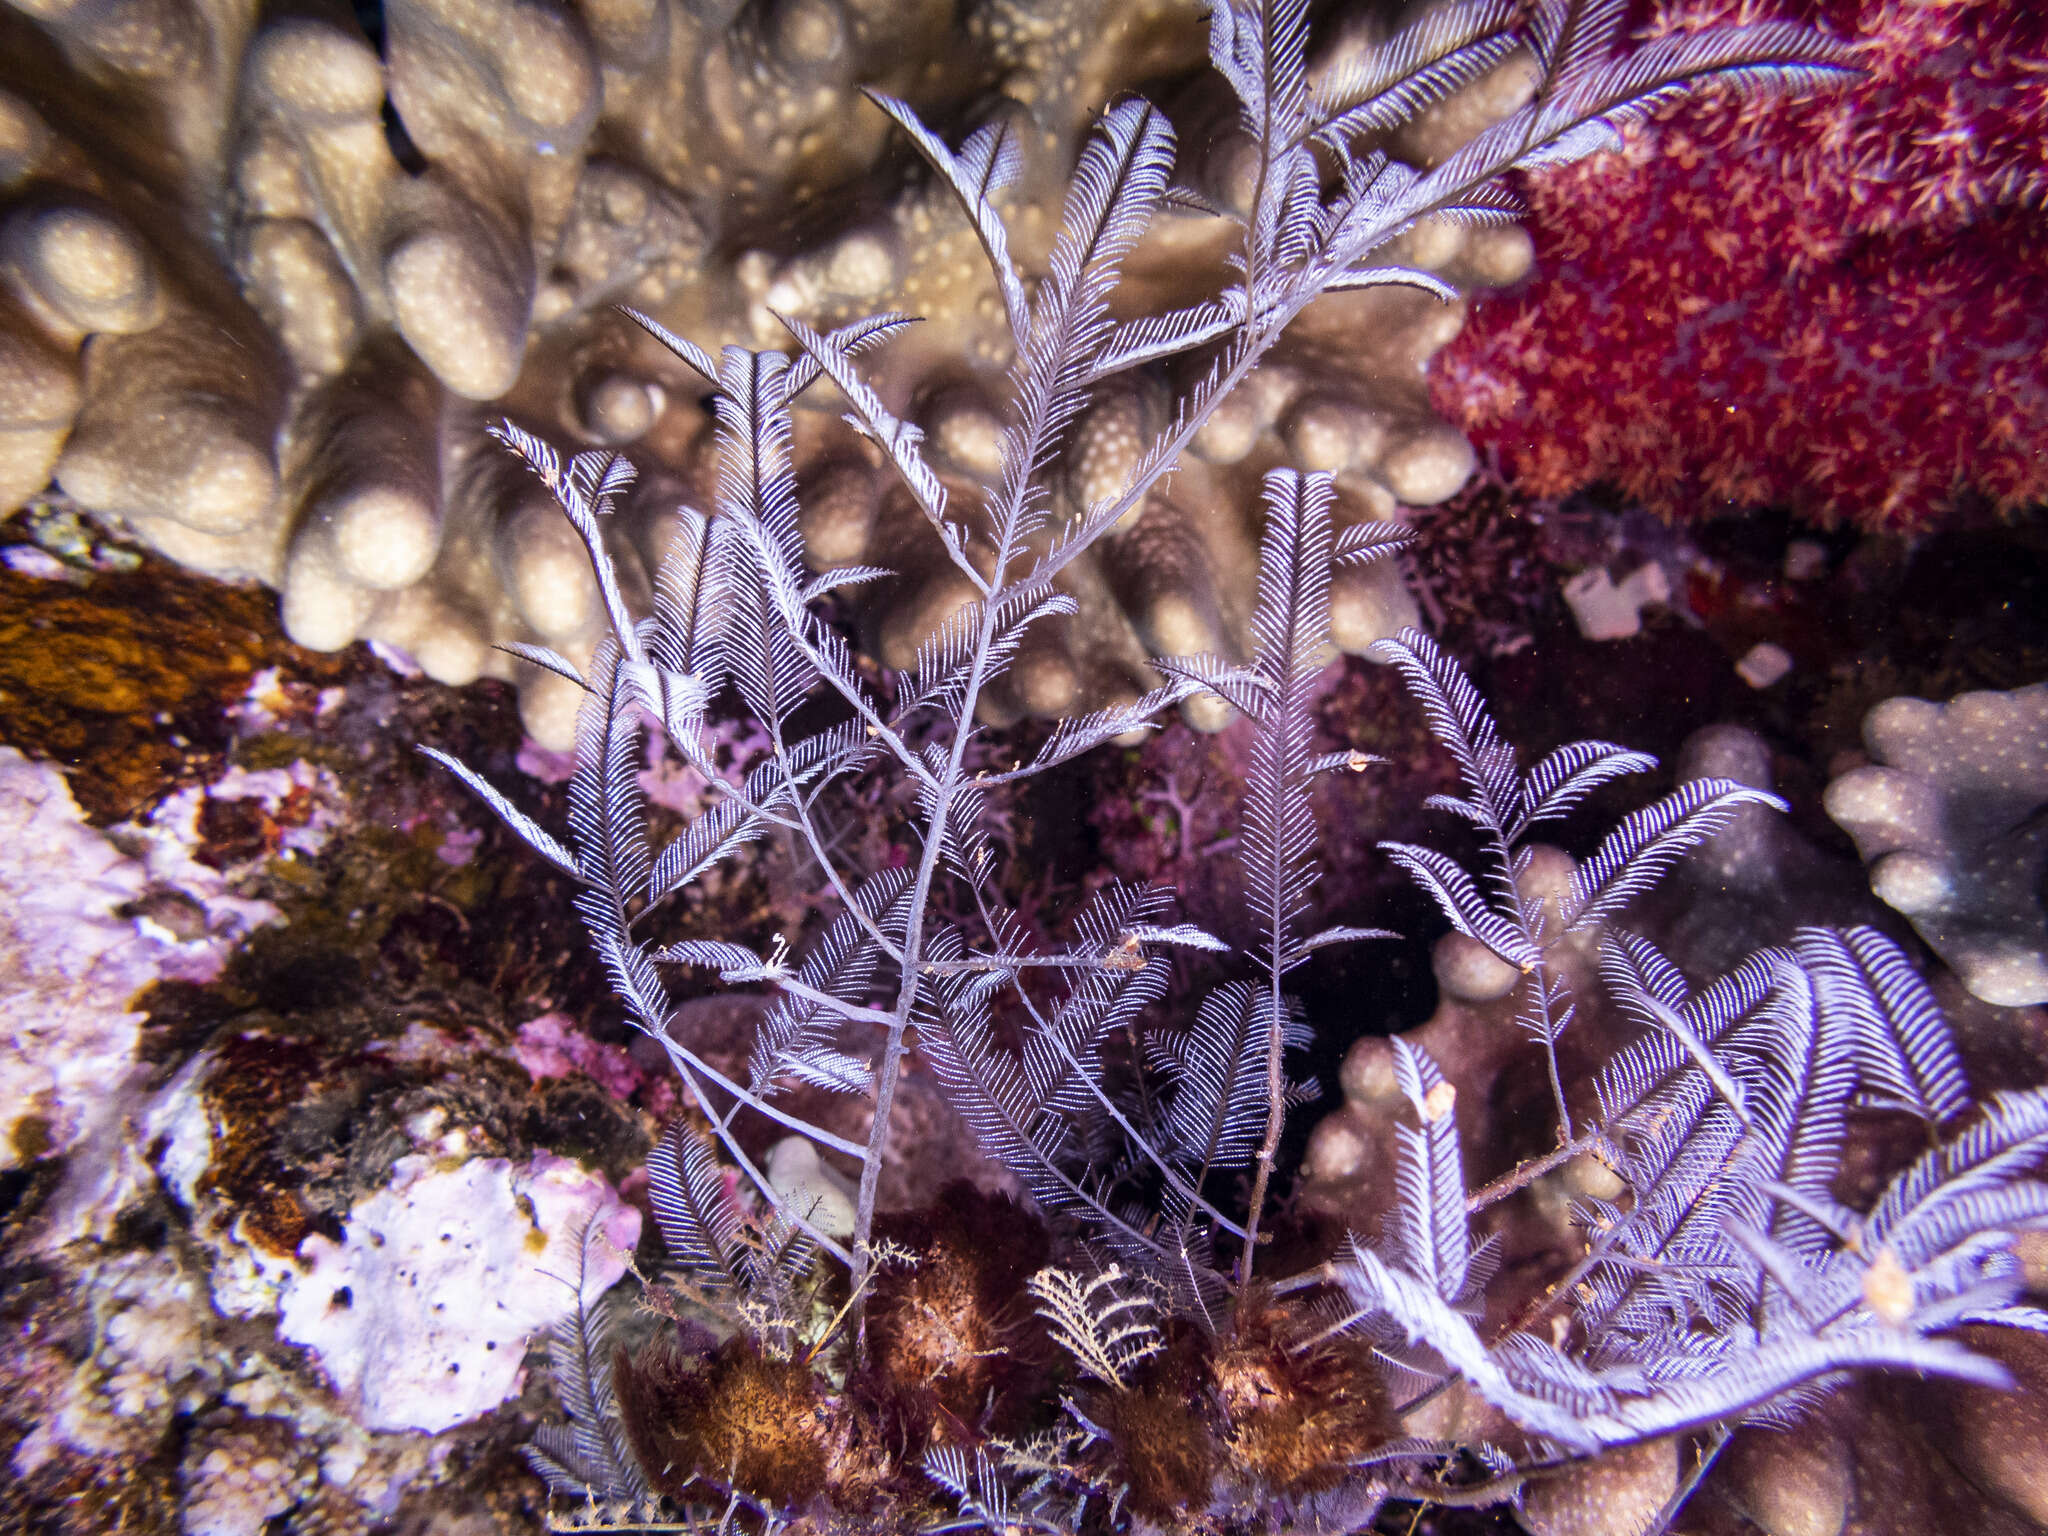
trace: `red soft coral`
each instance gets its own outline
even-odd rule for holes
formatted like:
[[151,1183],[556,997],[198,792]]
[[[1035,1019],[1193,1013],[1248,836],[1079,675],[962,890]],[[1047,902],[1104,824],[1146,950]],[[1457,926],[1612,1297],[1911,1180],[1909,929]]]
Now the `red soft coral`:
[[[1960,502],[1982,498],[2004,511],[2048,496],[2048,233],[2038,216],[2048,187],[2048,10],[1990,0],[1823,0],[1776,9],[1854,38],[1863,79],[1792,101],[1769,94],[1696,96],[1629,133],[1625,149],[1531,178],[1528,191],[1542,275],[1519,292],[1483,308],[1432,371],[1437,402],[1530,491],[1551,496],[1602,479],[1672,513],[1767,501],[1871,528],[1923,526]],[[1656,31],[1767,15],[1743,0],[1661,6]]]

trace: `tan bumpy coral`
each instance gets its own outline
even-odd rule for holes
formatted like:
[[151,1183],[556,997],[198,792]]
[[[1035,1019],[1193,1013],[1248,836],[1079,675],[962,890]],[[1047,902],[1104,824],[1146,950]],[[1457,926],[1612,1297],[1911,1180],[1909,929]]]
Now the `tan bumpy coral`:
[[2048,1003],[2048,914],[2042,906],[2041,879],[2048,856],[2048,685],[2038,684],[2012,691],[1966,693],[1944,704],[1904,697],[1887,700],[1867,714],[1862,728],[1869,761],[1834,778],[1825,796],[1826,811],[1854,838],[1878,897],[1903,914],[1976,996],[2004,1007]]
[[[546,496],[483,436],[503,416],[560,445],[626,448],[643,476],[614,533],[642,578],[659,558],[673,505],[710,489],[702,388],[615,310],[630,303],[703,344],[784,345],[778,313],[831,324],[890,307],[927,318],[876,366],[883,397],[925,427],[953,496],[972,500],[993,478],[1010,341],[1000,301],[965,218],[915,169],[863,86],[902,96],[951,134],[1003,113],[1021,128],[1028,169],[1003,206],[1024,268],[1043,266],[1073,155],[1094,111],[1125,87],[1167,85],[1182,136],[1182,179],[1223,205],[1243,197],[1237,132],[1197,73],[1204,52],[1198,0],[612,0],[386,0],[370,38],[345,6],[193,0],[9,0],[0,7],[0,511],[53,490],[192,568],[277,586],[292,637],[319,650],[377,640],[451,683],[489,674],[517,681],[533,734],[562,746],[575,714],[571,686],[492,647],[537,641],[580,661],[597,634],[597,594]],[[1334,471],[1354,521],[1448,497],[1470,470],[1470,448],[1427,408],[1421,367],[1461,326],[1464,310],[1410,289],[1326,298],[1200,437],[1180,474],[1068,581],[1081,613],[1039,636],[990,711],[1054,716],[1132,694],[1149,682],[1148,654],[1242,650],[1262,470],[1281,462]],[[821,388],[796,444],[813,560],[894,568],[858,616],[866,645],[895,665],[965,596],[957,574]],[[1140,371],[1112,382],[1086,417],[1065,496],[1075,509],[1115,486],[1183,379]],[[1225,220],[1183,210],[1166,215],[1132,263],[1131,305],[1185,302],[1222,279]],[[1467,289],[1514,281],[1530,260],[1520,229],[1424,225],[1395,256]],[[1525,97],[1529,68],[1513,59],[1407,128],[1390,150],[1428,164]],[[1414,616],[1391,567],[1350,577],[1333,610],[1339,644],[1357,650]],[[1332,28],[1323,68],[1373,43],[1368,17]]]

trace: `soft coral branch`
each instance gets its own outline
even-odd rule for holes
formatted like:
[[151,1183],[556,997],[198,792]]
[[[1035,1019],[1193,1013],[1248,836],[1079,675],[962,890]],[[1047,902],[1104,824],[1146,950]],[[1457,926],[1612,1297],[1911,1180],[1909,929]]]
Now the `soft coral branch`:
[[[1848,87],[1786,103],[1723,92],[1687,98],[1628,132],[1622,150],[1529,176],[1526,190],[1542,276],[1517,294],[1487,305],[1433,367],[1434,398],[1531,493],[1551,496],[1602,479],[1668,511],[1707,512],[1728,504],[1783,503],[1812,516],[1875,528],[1920,526],[1974,498],[2007,510],[2048,495],[2048,463],[2033,451],[2048,425],[2048,241],[2039,213],[2048,185],[2048,12],[1983,0],[1929,7],[1900,0],[1828,0],[1775,7],[1850,37],[1863,76]],[[1754,0],[1661,5],[1652,30],[1688,30],[1761,16]]]

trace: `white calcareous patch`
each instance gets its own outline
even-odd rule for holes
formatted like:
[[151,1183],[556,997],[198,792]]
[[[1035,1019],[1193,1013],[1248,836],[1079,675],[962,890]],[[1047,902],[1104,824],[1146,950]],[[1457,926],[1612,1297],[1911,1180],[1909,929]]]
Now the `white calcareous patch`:
[[449,1169],[420,1154],[399,1159],[390,1185],[354,1205],[344,1222],[341,1242],[316,1234],[301,1245],[302,1272],[283,1296],[278,1335],[312,1350],[321,1370],[350,1411],[367,1429],[440,1431],[491,1410],[518,1390],[521,1364],[529,1340],[575,1310],[579,1273],[586,1305],[622,1276],[641,1227],[639,1212],[621,1201],[604,1179],[572,1161],[541,1153],[521,1168],[499,1158],[475,1159]]

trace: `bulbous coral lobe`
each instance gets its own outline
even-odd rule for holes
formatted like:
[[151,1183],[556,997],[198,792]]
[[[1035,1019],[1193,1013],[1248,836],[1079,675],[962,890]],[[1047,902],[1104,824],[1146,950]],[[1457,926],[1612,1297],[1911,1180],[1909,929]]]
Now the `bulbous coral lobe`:
[[1869,712],[1862,729],[1870,762],[1844,771],[1829,784],[1824,803],[1829,814],[1855,841],[1877,895],[1907,918],[1977,996],[2004,1007],[2048,1002],[2048,916],[2037,894],[2048,851],[2042,807],[2048,804],[2048,686],[2038,684],[2008,692],[1976,691],[1942,703],[1908,697],[1887,699]]

